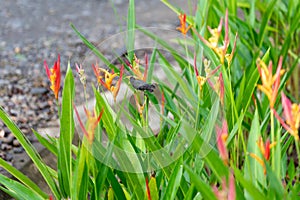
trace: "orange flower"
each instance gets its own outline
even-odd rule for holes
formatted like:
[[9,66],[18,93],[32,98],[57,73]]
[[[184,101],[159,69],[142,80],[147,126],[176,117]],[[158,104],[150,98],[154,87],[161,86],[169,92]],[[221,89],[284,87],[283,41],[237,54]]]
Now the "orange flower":
[[299,139],[298,130],[300,126],[300,104],[292,104],[290,100],[286,97],[284,93],[282,91],[281,96],[282,94],[282,99],[283,113],[286,120],[286,124],[284,121],[277,113],[274,108],[273,111],[274,113],[276,118],[279,120],[282,125],[295,139],[297,142]]
[[136,56],[134,53],[134,59],[132,63],[132,64],[127,60],[129,59],[124,59],[124,61],[126,64],[132,71],[135,76],[136,79],[143,80],[145,83],[147,79],[148,67],[148,56],[149,55],[145,54],[145,68],[144,75],[140,70],[140,61]]
[[140,115],[141,116],[142,116],[145,105],[145,103],[143,103],[143,105],[140,104],[138,99],[136,95],[137,94],[134,94],[134,98],[136,103],[137,109],[138,107],[138,111]]
[[135,54],[134,57],[133,63],[134,64],[130,65],[133,72],[138,79],[143,80],[144,77],[139,68],[140,68],[140,61],[136,56]]
[[[264,144],[262,138],[260,137],[256,143],[257,144],[259,149],[261,153],[264,157],[267,162],[270,158],[270,152],[271,148],[273,148],[276,144],[276,142],[270,143],[270,142],[269,138]],[[253,158],[258,161],[260,165],[264,168],[264,174],[266,174],[266,168],[264,162],[260,157],[253,153],[248,154]]]
[[96,111],[94,109],[93,113],[89,111],[84,107],[84,110],[87,118],[87,122],[86,129],[82,122],[80,118],[79,114],[74,104],[73,105],[75,112],[76,115],[79,121],[80,126],[84,134],[88,140],[91,145],[94,139],[95,130],[99,122],[100,121],[104,110],[102,108],[102,110],[99,115],[99,116],[96,115]]
[[[115,103],[116,102],[116,98],[119,91],[122,79],[122,78],[124,71],[124,67],[123,65],[121,66],[119,79],[116,85],[114,87],[112,84],[113,79],[118,76],[117,74],[113,72],[111,73],[106,70],[102,68],[99,68],[97,64],[96,65],[92,65],[94,72],[97,78],[98,83],[99,83],[105,87],[107,89],[112,92],[114,99]],[[104,74],[104,81],[101,79],[103,78],[100,74],[102,71]]]
[[197,63],[196,54],[194,54],[194,69],[197,80],[199,87],[200,91],[202,91],[203,85],[204,85],[206,81],[206,77],[204,77],[200,75],[197,67]]
[[44,64],[44,65],[46,72],[47,75],[49,80],[50,80],[51,84],[50,88],[54,93],[56,99],[58,99],[58,95],[60,88],[61,73],[60,70],[60,56],[58,53],[58,58],[56,62],[54,64],[53,68],[49,70],[49,68],[45,59]]
[[124,66],[122,65],[120,70],[120,74],[119,79],[116,85],[117,86],[113,86],[111,87],[111,91],[113,94],[114,100],[116,103],[116,98],[118,94],[120,87],[124,71]]
[[227,54],[227,52],[229,45],[229,35],[228,16],[228,10],[226,10],[225,19],[225,35],[223,45],[221,46],[218,45],[220,36],[222,31],[223,18],[220,19],[220,22],[218,27],[216,28],[212,28],[208,26],[208,29],[211,35],[211,37],[207,40],[203,38],[200,34],[195,31],[197,35],[204,44],[210,48],[219,56],[221,64],[224,64],[224,60],[226,59],[228,63],[228,66],[230,66],[233,56],[236,46],[236,42],[238,34],[236,33],[233,47],[232,52],[229,54]]
[[177,27],[177,30],[181,31],[182,34],[186,35],[189,30],[192,26],[190,24],[187,28],[186,25],[186,14],[182,14],[182,12],[178,17],[180,21],[180,27]]
[[220,155],[220,156],[225,164],[227,165],[228,163],[228,154],[226,145],[226,141],[228,136],[228,129],[226,120],[223,120],[222,127],[223,128],[216,126],[217,138],[217,145]]
[[263,85],[257,85],[258,90],[259,89],[266,94],[269,100],[271,109],[273,108],[276,101],[277,96],[280,83],[280,77],[284,72],[284,70],[281,70],[282,64],[282,57],[280,57],[275,75],[273,77],[272,72],[272,61],[269,62],[269,66],[267,67],[265,63],[262,60],[258,59],[257,62],[257,67],[261,78],[262,84]]

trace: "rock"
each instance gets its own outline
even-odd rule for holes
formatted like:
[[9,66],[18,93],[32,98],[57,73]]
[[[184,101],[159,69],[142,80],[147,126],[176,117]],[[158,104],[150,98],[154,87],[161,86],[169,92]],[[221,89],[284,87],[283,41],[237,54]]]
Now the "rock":
[[36,88],[32,88],[30,92],[32,95],[39,95],[46,94],[48,91],[49,90],[43,87],[34,87]]
[[41,109],[45,109],[45,108],[49,107],[49,106],[48,102],[38,102],[38,107]]
[[22,153],[24,151],[23,147],[18,147],[14,148],[13,152],[19,154],[17,153]]
[[14,139],[13,142],[13,146],[16,147],[20,146],[20,142],[16,139]]
[[11,109],[10,112],[11,115],[14,116],[19,116],[20,115],[20,111],[16,109]]
[[4,129],[1,129],[0,132],[0,138],[3,138],[5,136],[5,132]]
[[5,151],[10,150],[12,149],[12,146],[8,144],[2,144],[1,146],[1,150],[7,150]]
[[12,161],[13,159],[13,155],[11,153],[7,153],[6,156],[6,160],[8,161]]
[[13,134],[11,132],[8,136],[3,138],[2,141],[7,144],[13,143],[12,142],[14,139],[15,138]]

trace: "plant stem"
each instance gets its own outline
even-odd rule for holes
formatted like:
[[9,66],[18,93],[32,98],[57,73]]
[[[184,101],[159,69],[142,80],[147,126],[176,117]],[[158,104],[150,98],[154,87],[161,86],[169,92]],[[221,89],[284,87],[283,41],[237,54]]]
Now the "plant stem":
[[60,114],[61,116],[60,109],[59,102],[57,98],[56,100],[56,103],[58,115],[58,119],[60,119]]
[[[271,143],[275,142],[275,138],[274,127],[274,115],[271,109]],[[275,152],[276,151],[272,150],[272,170],[275,171]]]
[[[300,163],[300,154],[299,143],[298,140],[297,142],[295,138],[296,153],[297,151],[298,163],[299,163]],[[299,164],[298,165],[298,168],[300,168]]]

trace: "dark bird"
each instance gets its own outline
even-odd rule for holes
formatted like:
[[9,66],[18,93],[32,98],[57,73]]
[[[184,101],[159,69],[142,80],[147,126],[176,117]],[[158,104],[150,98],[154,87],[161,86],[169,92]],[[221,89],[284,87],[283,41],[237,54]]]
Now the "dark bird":
[[145,91],[153,92],[155,88],[155,85],[153,84],[149,84],[141,80],[135,79],[134,77],[130,77],[130,82],[134,88],[138,90]]

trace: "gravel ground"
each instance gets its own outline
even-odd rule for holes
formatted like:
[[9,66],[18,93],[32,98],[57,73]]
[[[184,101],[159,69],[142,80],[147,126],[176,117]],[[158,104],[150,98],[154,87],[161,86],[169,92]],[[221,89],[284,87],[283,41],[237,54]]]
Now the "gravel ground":
[[[51,68],[59,52],[61,56],[61,68],[63,77],[66,71],[67,61],[71,58],[71,65],[74,70],[75,62],[82,62],[89,51],[83,44],[68,24],[71,22],[91,41],[96,44],[117,33],[124,29],[125,22],[124,18],[127,12],[127,1],[123,0],[91,0],[87,1],[57,0],[38,1],[34,0],[17,0],[15,1],[1,1],[0,18],[0,104],[13,120],[25,134],[32,143],[37,142],[31,130],[46,127],[57,127],[57,112],[53,94],[49,88],[49,83],[42,63],[45,59]],[[161,27],[175,29],[177,22],[177,18],[175,14],[157,0],[150,1],[144,0],[136,1],[136,9],[137,23],[144,26]],[[21,154],[25,154],[23,149],[10,131],[0,122],[0,157],[15,165],[23,160]],[[184,8],[188,7],[185,0],[170,1]],[[82,100],[82,88],[77,87],[77,92],[79,96],[76,100],[79,105]],[[88,77],[93,77],[91,67],[87,71]],[[103,53],[109,56],[109,51],[104,49]],[[115,8],[111,8],[111,2],[115,2]],[[80,85],[78,77],[76,77],[76,84]],[[21,159],[17,162],[16,157]],[[119,45],[121,50],[123,46]]]

